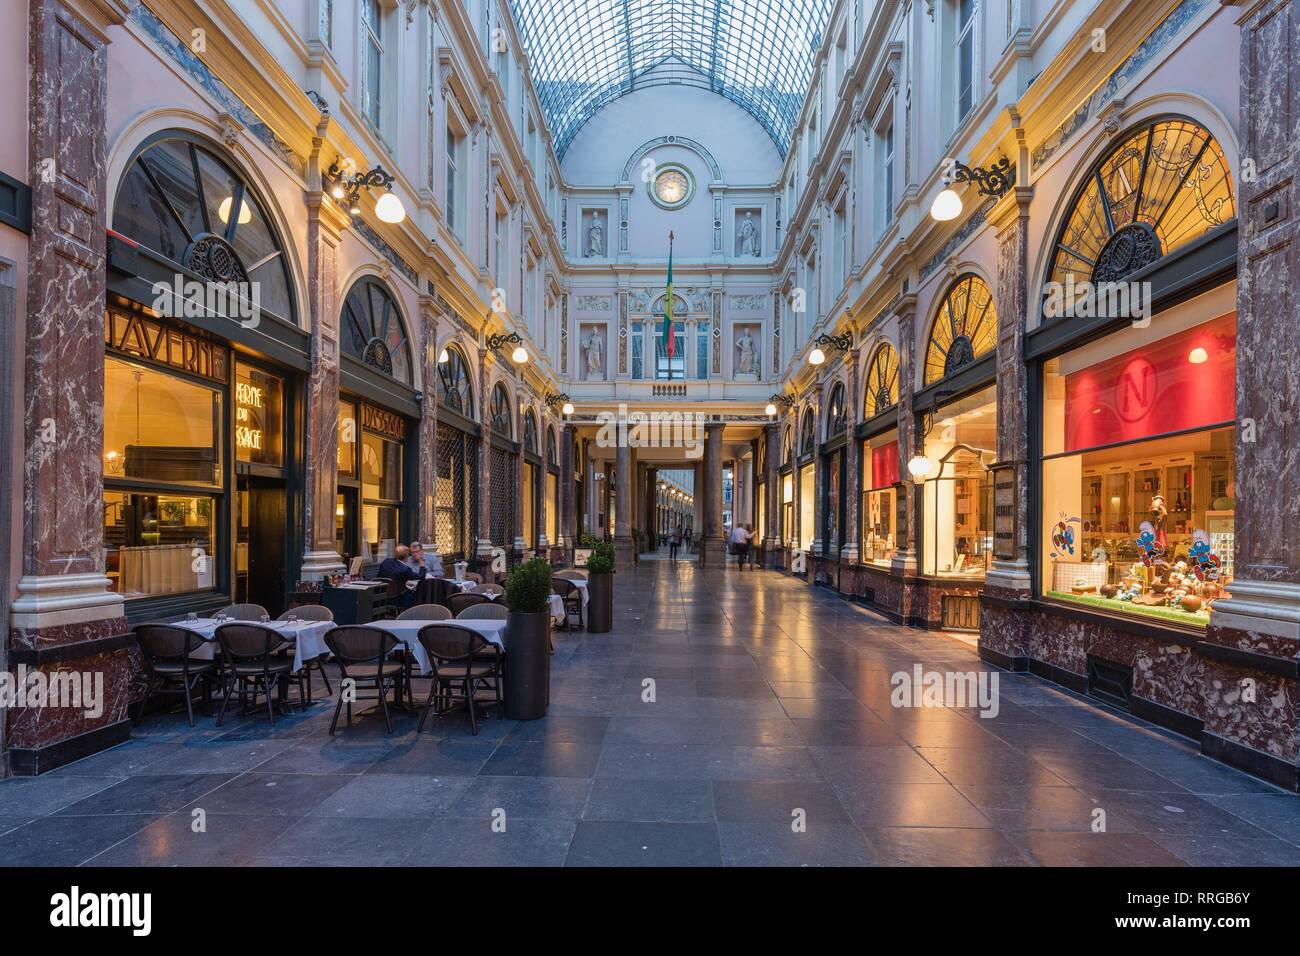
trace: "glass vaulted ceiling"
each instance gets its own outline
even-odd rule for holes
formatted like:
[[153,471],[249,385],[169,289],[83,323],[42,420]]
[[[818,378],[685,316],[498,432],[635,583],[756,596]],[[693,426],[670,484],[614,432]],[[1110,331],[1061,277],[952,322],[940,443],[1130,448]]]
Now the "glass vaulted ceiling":
[[784,157],[808,87],[812,65],[833,0],[511,0],[510,4],[530,59],[530,69],[558,155],[562,158],[578,131],[598,110],[620,96],[646,86],[676,84],[708,89],[733,101],[757,118]]

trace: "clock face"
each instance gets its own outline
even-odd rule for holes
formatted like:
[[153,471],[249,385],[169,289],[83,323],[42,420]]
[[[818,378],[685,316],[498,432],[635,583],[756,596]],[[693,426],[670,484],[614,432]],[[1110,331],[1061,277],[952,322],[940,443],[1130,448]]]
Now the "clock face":
[[676,208],[684,205],[690,200],[693,190],[692,182],[687,172],[683,169],[674,166],[662,168],[654,178],[651,184],[651,195],[658,204],[666,208]]

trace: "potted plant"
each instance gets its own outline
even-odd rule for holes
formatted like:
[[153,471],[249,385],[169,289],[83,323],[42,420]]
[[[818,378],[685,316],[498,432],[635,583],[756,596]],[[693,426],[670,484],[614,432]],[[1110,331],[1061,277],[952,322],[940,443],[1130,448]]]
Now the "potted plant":
[[550,597],[552,592],[552,570],[548,561],[539,557],[518,564],[507,577],[504,586],[504,600],[509,611],[505,642],[508,649],[508,660],[504,675],[504,702],[506,717],[519,720],[538,719],[545,716],[549,698]]
[[608,540],[596,543],[587,562],[588,582],[588,601],[586,627],[589,633],[606,633],[612,629],[612,583],[615,566],[615,548]]

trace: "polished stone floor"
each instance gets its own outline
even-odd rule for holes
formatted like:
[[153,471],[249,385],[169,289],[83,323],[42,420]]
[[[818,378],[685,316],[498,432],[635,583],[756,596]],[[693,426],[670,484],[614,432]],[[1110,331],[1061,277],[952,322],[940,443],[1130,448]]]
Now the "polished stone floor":
[[387,737],[379,717],[365,718],[330,739],[326,701],[270,730],[263,718],[229,721],[220,729],[201,716],[196,730],[175,715],[149,717],[129,743],[41,777],[0,782],[0,861],[7,865],[450,865],[1300,865],[1300,799],[1200,756],[1190,742],[1123,717],[1030,676],[1000,674],[997,717],[981,718],[977,709],[890,706],[892,673],[986,671],[970,645],[956,638],[893,626],[858,606],[771,572],[703,571],[693,563],[652,562],[619,574],[613,634],[559,636],[549,716],[533,723],[487,720],[473,738],[464,719],[449,718],[418,736],[409,716]]

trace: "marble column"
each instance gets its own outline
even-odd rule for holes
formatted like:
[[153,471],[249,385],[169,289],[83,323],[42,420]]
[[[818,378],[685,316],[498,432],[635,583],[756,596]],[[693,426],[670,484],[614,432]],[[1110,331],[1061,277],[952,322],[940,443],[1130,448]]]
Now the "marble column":
[[417,525],[417,534],[425,552],[427,565],[434,566],[441,563],[441,546],[455,544],[437,541],[436,512],[438,445],[438,395],[440,340],[439,322],[441,310],[434,296],[425,295],[420,297],[420,335],[423,382],[419,436],[419,487]]
[[859,350],[855,348],[847,353],[848,372],[846,406],[849,439],[842,452],[847,456],[844,475],[845,491],[845,514],[841,516],[840,529],[841,544],[840,555],[841,564],[853,565],[859,563],[861,531],[859,514],[862,490],[862,442],[854,435],[854,425],[859,420],[858,408],[861,397],[861,388],[859,378]]
[[824,392],[823,384],[819,383],[812,387],[809,397],[814,414],[813,467],[813,525],[809,564],[810,572],[812,567],[812,556],[822,556],[824,548],[824,498],[826,482],[825,466],[821,458],[821,447],[825,423],[822,415]]
[[720,422],[706,422],[705,427],[706,435],[703,498],[705,505],[705,525],[702,537],[701,556],[705,566],[722,570],[726,565],[726,538],[723,524],[722,445],[724,424]]
[[999,548],[995,542],[995,556],[985,582],[985,591],[1007,598],[1028,597],[1031,590],[1027,540],[1028,462],[1028,377],[1024,354],[1027,302],[1029,205],[1033,195],[1033,187],[1016,187],[1003,196],[989,216],[998,240],[997,309],[997,462],[994,467],[995,484],[1011,482],[1015,523],[1014,557],[997,558]]
[[[102,458],[103,453],[106,175],[107,28],[122,21],[121,4],[31,0],[27,7],[30,106],[28,152],[33,222],[29,241],[23,390],[25,447],[21,573],[10,619],[8,663],[50,676],[61,670],[104,675],[104,711],[94,718],[78,708],[9,708],[2,712],[11,767],[17,773],[33,773],[127,738],[125,717],[133,661],[128,641],[113,638],[126,630],[122,597],[110,591],[104,556]],[[8,26],[21,30],[16,14]]]
[[646,469],[645,492],[644,504],[642,509],[644,516],[643,531],[646,535],[647,549],[652,549],[656,546],[659,529],[657,521],[657,515],[659,496],[657,485],[658,479],[658,468],[647,465]]
[[[523,525],[525,513],[525,497],[528,493],[525,480],[525,464],[523,452],[523,405],[527,404],[523,399],[522,382],[517,379],[515,393],[519,398],[513,411],[517,427],[517,448],[511,455],[513,486],[510,491],[513,497],[512,520],[506,535],[510,538],[509,544],[515,555],[522,555],[526,548]],[[537,501],[534,497],[534,510]]]
[[[345,567],[336,545],[337,460],[339,436],[339,369],[338,324],[341,309],[338,281],[338,254],[341,235],[348,217],[318,189],[307,192],[307,249],[309,320],[311,324],[311,367],[308,380],[305,414],[304,516],[305,542],[301,579],[314,582]],[[359,439],[360,425],[354,421],[346,425]]]
[[764,427],[762,440],[765,444],[765,482],[764,486],[766,527],[762,530],[766,544],[764,554],[766,567],[777,568],[784,566],[780,534],[781,478],[779,473],[781,448],[779,423],[773,422]]
[[572,550],[576,542],[576,510],[575,506],[576,492],[574,468],[574,452],[575,430],[573,424],[563,423],[560,432],[560,475],[559,479],[560,491],[560,511],[558,523],[560,539],[557,545],[566,551]]
[[617,565],[626,569],[632,566],[634,545],[631,535],[632,488],[635,478],[632,451],[626,435],[626,423],[620,418],[616,453],[615,474],[615,511],[614,542]]
[[601,483],[596,480],[597,464],[594,452],[594,443],[590,438],[583,441],[584,467],[584,489],[586,500],[584,533],[594,536],[598,534],[600,487]]
[[492,490],[490,460],[491,456],[491,422],[488,365],[490,353],[486,348],[480,348],[478,353],[479,365],[479,380],[478,384],[480,436],[478,463],[478,536],[475,555],[477,561],[490,561],[493,550],[490,515]]
[[898,320],[899,388],[898,410],[899,492],[908,499],[903,508],[896,509],[899,517],[906,518],[906,527],[900,520],[896,533],[902,542],[891,560],[891,571],[896,574],[915,575],[918,569],[920,524],[923,484],[912,480],[907,464],[924,444],[924,438],[918,434],[913,398],[917,379],[915,328],[916,324],[916,293],[909,293],[903,297],[896,308]]
[[1241,17],[1241,102],[1252,118],[1242,125],[1242,156],[1251,157],[1257,173],[1250,182],[1238,182],[1239,248],[1238,254],[1236,491],[1234,576],[1227,599],[1216,602],[1211,613],[1210,640],[1294,661],[1300,646],[1300,467],[1300,380],[1295,357],[1300,350],[1300,298],[1294,291],[1296,275],[1300,275],[1300,209],[1296,209],[1292,184],[1300,175],[1300,97],[1296,96],[1298,71],[1293,43],[1300,30],[1300,2],[1246,2]]

